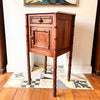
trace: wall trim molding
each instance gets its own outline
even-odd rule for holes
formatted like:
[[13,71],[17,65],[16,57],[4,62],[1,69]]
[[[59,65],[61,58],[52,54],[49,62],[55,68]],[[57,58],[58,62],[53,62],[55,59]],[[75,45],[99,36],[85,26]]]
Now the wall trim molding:
[[[72,68],[71,73],[78,74],[91,74],[92,72],[92,66],[72,66]],[[27,66],[23,65],[7,65],[7,72],[27,72]],[[66,69],[64,66],[65,70],[66,74],[68,71],[68,67],[66,65]],[[32,70],[33,66],[32,68],[31,66],[31,72]],[[58,64],[58,66],[59,66],[59,65]],[[83,70],[83,68],[84,68],[84,69]]]
[[[27,65],[7,65],[6,68],[7,68],[7,72],[27,72]],[[33,67],[32,65],[31,70],[32,72]]]
[[78,66],[74,67],[73,65],[72,69],[72,73],[87,74],[91,74],[92,72],[92,66]]

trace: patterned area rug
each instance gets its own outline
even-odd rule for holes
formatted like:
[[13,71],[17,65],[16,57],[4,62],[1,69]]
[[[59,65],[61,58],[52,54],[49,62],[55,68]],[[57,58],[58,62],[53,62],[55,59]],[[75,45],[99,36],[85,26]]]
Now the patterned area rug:
[[[15,87],[19,88],[17,87],[22,88],[53,88],[53,68],[50,66],[47,67],[47,74],[44,74],[44,68],[40,66],[40,67],[37,66],[36,68],[35,66],[31,74],[31,85],[28,84],[27,74],[25,73],[13,73],[13,74],[9,79],[4,86],[5,87]],[[67,80],[67,75],[64,71],[64,70],[65,69],[60,66],[58,66],[57,69],[57,88],[68,89],[93,89],[93,88],[89,82],[83,74],[77,74],[79,75],[71,74],[71,79],[69,83]]]

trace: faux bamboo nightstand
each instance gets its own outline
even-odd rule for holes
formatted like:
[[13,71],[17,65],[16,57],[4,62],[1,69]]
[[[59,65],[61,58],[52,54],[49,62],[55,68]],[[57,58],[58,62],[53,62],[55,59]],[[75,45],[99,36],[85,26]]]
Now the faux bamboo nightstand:
[[30,84],[31,84],[31,80],[30,65],[30,61],[29,52],[30,52],[43,55],[45,56],[45,73],[46,75],[47,63],[47,56],[53,57],[53,93],[55,97],[56,95],[56,75],[57,61],[57,57],[61,55],[70,51],[69,61],[68,76],[68,82],[70,79],[71,68],[72,52],[73,42],[74,28],[75,14],[71,14],[59,12],[56,12],[52,13],[40,13],[30,14],[26,14],[26,34],[27,52],[27,57],[28,75],[28,79]]

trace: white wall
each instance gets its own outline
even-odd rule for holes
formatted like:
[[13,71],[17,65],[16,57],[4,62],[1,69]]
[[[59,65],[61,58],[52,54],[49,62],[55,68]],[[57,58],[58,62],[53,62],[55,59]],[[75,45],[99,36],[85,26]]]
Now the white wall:
[[[22,71],[26,71],[27,67],[26,58],[26,52],[25,27],[25,13],[43,12],[62,11],[74,13],[76,13],[75,31],[74,42],[73,54],[72,71],[75,72],[80,73],[82,72],[89,73],[91,72],[91,68],[90,63],[91,63],[92,47],[93,43],[94,29],[96,12],[97,4],[97,0],[80,0],[79,5],[78,7],[67,7],[59,6],[61,7],[55,6],[47,7],[24,7],[23,2],[23,0],[3,0],[4,10],[5,23],[6,35],[7,48],[8,62],[7,71],[10,72]],[[59,58],[58,62],[61,62],[57,64],[64,65],[67,69],[68,55],[64,54],[63,56]],[[35,58],[38,59],[38,63],[36,59],[35,62],[37,65],[37,63],[39,64],[43,63],[43,57],[37,56],[35,56]],[[49,58],[48,60],[49,60],[48,64],[52,64],[52,59]],[[32,65],[34,64],[34,56],[32,54]]]

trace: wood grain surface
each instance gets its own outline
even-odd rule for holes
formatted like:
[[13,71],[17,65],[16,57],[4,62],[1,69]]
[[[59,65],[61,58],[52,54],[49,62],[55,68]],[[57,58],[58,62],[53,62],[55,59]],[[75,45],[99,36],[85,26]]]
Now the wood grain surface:
[[[92,75],[87,74],[85,75],[89,81],[92,85],[94,89],[95,90],[88,90],[84,89],[86,90],[76,89],[57,89],[57,97],[54,97],[53,94],[53,89],[41,88],[42,89],[38,88],[4,88],[3,86],[12,74],[13,73],[5,73],[7,74],[0,75],[0,84],[2,81],[2,85],[0,85],[0,100],[100,100],[100,87],[98,86],[100,83],[100,81],[97,80],[100,80],[100,76],[98,76],[91,74]],[[92,82],[91,79],[91,78],[93,78]],[[95,79],[95,83],[94,81]]]

